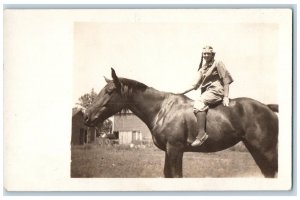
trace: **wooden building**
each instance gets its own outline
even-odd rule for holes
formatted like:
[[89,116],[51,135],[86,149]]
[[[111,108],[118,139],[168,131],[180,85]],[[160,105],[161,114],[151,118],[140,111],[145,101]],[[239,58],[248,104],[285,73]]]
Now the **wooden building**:
[[133,143],[140,144],[144,141],[148,142],[152,140],[151,132],[150,131],[144,122],[131,112],[130,111],[128,112],[114,115],[113,126],[113,132],[119,140],[119,144],[129,144]]
[[95,128],[87,127],[84,123],[83,116],[83,112],[80,110],[78,110],[74,112],[72,116],[72,129],[71,144],[74,145],[82,145],[87,143],[91,143],[95,141],[96,137],[96,130]]

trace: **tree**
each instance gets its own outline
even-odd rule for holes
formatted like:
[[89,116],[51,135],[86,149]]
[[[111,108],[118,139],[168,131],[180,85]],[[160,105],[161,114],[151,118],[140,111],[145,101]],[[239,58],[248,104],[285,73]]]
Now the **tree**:
[[[94,90],[94,88],[92,88],[91,92],[83,95],[78,99],[79,102],[75,104],[86,109],[92,104],[94,100],[97,96],[97,94]],[[98,137],[101,133],[110,133],[112,129],[112,121],[110,119],[106,119],[103,123],[101,123],[96,126],[98,130],[99,133],[97,133]],[[77,109],[79,108],[73,108],[73,111]]]
[[79,101],[79,103],[75,103],[78,105],[86,109],[87,108],[89,107],[97,96],[97,94],[94,90],[94,89],[93,87],[90,93],[87,93],[83,95],[78,99]]
[[112,121],[109,119],[106,120],[102,123],[101,123],[97,126],[98,130],[99,133],[96,134],[100,134],[96,136],[98,136],[103,133],[107,134],[112,132]]

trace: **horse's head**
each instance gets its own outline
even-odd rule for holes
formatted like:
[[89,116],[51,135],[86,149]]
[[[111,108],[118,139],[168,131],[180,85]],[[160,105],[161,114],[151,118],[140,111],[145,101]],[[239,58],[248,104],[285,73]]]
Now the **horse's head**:
[[122,98],[121,89],[121,85],[120,81],[115,72],[114,69],[110,69],[112,70],[112,80],[105,79],[107,83],[106,85],[100,92],[91,105],[86,110],[84,113],[84,120],[86,125],[89,126],[96,126],[97,124],[98,123],[103,121],[109,117],[120,111],[124,108],[125,104],[125,100]]

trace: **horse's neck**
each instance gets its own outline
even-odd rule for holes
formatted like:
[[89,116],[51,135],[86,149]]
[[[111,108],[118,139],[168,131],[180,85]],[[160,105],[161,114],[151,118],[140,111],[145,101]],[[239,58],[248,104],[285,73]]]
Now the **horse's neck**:
[[131,97],[129,101],[129,109],[136,115],[151,129],[153,121],[159,111],[160,111],[163,100],[167,97],[167,93],[161,92],[156,90],[152,88],[148,88],[144,91],[135,91],[133,95]]

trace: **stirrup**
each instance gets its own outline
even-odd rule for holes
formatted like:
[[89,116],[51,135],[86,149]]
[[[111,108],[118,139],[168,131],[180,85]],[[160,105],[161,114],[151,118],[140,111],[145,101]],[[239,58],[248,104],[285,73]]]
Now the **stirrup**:
[[207,133],[206,133],[200,138],[197,137],[195,141],[191,144],[191,146],[196,147],[196,146],[200,146],[206,141],[208,137]]

